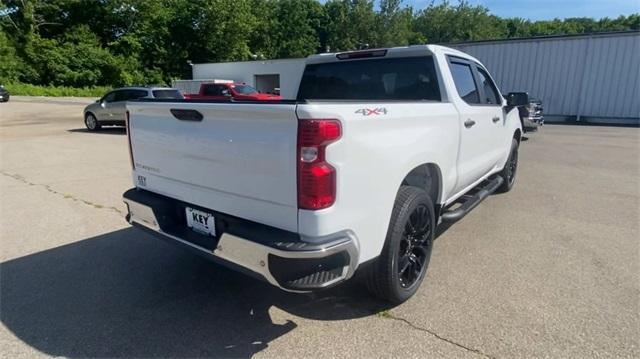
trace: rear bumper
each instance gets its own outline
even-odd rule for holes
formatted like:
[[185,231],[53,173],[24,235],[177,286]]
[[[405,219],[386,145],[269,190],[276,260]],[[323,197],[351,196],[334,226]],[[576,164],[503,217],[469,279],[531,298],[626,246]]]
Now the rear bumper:
[[184,206],[199,208],[180,201],[143,190],[132,189],[124,193],[123,199],[128,208],[127,221],[131,224],[169,242],[185,247],[209,259],[266,281],[285,290],[297,292],[305,292],[330,287],[349,279],[354,273],[357,266],[359,252],[354,235],[349,232],[343,232],[312,241],[302,241],[297,234],[266,226],[207,209],[198,208],[213,214],[216,222],[216,237],[209,237],[198,234],[188,229],[184,223]]

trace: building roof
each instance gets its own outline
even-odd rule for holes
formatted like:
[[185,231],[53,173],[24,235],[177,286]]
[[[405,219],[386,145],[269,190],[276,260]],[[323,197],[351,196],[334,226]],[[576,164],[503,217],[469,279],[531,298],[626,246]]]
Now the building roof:
[[472,41],[468,41],[444,43],[441,45],[448,46],[473,45],[476,44],[499,43],[518,42],[528,41],[551,40],[565,39],[585,38],[596,37],[619,36],[640,35],[640,30],[631,30],[627,31],[596,32],[593,33],[575,34],[550,35],[527,37],[510,38],[502,39],[493,39]]

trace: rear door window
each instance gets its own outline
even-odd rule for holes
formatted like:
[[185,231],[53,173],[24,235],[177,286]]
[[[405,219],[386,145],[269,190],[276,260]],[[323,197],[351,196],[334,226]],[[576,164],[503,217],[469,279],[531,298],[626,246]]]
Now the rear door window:
[[478,89],[474,77],[471,66],[466,63],[454,62],[450,62],[451,73],[459,96],[466,102],[470,104],[480,104],[480,98]]
[[211,84],[206,84],[204,88],[203,95],[212,96],[223,96],[223,92],[226,88],[227,87],[223,85]]
[[146,90],[129,90],[127,97],[128,100],[132,100],[137,99],[148,96],[148,91]]
[[426,57],[387,58],[377,59],[342,61],[318,64],[311,64],[306,66],[297,96],[298,100],[420,100],[441,101],[441,95],[433,58],[427,55]]

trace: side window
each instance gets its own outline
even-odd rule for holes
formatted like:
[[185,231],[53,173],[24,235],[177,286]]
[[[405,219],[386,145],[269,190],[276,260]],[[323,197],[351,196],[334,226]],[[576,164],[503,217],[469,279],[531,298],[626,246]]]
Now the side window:
[[202,94],[205,95],[213,95],[215,90],[213,85],[204,85],[203,87]]
[[216,85],[216,95],[219,96],[224,96],[226,92],[227,94],[228,92],[227,87],[224,85]]
[[114,102],[126,101],[127,99],[127,90],[119,90],[114,92],[115,93],[115,97]]
[[487,72],[482,67],[477,67],[478,72],[480,81],[483,87],[485,99],[484,99],[487,104],[498,105],[502,104],[499,93]]
[[203,92],[203,95],[214,96],[222,96],[222,91],[225,87],[220,85],[210,84],[206,85]]
[[115,98],[115,92],[111,92],[109,93],[103,97],[102,102],[109,103],[114,102]]
[[461,98],[466,102],[470,104],[477,104],[481,103],[478,89],[473,76],[472,70],[470,65],[464,63],[454,62],[450,62],[450,67],[451,71],[457,91]]
[[128,100],[132,100],[137,99],[148,96],[148,91],[144,90],[132,90],[128,91],[130,92],[128,96],[127,97]]

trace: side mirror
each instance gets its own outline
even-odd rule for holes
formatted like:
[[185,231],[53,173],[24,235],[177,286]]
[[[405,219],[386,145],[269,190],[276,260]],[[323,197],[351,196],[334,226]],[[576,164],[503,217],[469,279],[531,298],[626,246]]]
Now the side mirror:
[[529,104],[529,97],[527,92],[510,92],[512,93],[507,94],[506,98],[508,107],[512,107],[525,106]]

